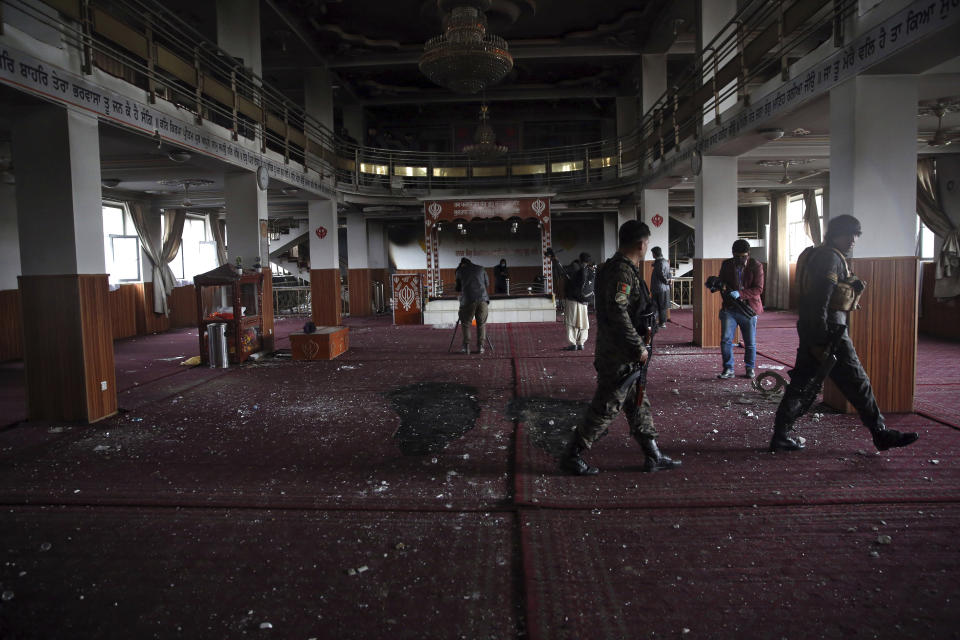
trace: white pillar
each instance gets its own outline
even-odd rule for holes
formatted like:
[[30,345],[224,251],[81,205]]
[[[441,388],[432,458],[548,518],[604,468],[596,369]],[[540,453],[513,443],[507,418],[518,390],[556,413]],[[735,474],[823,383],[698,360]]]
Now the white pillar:
[[703,169],[698,176],[694,198],[694,210],[693,227],[696,234],[696,247],[694,251],[694,258],[730,258],[730,247],[737,238],[737,161],[736,157],[718,156],[703,156]]
[[618,247],[619,215],[612,213],[603,213],[603,259],[606,260],[613,256]]
[[347,257],[349,269],[364,269],[369,268],[370,264],[368,250],[367,223],[362,213],[355,212],[347,215]]
[[916,112],[918,99],[917,82],[914,76],[859,76],[830,91],[831,139],[829,209],[831,216],[850,214],[862,221],[863,233],[853,252],[858,257],[879,257],[910,256],[914,255],[916,195],[917,123]]
[[[334,129],[334,103],[329,70],[323,67],[312,67],[304,70],[304,107],[307,114],[318,121],[332,133]],[[355,133],[351,132],[358,141],[362,141],[363,132]]]
[[367,221],[368,259],[369,267],[373,269],[386,269],[389,263],[387,254],[386,243],[386,235],[383,222],[379,221]]
[[229,262],[235,263],[238,256],[242,258],[243,268],[252,268],[259,256],[261,267],[269,267],[268,229],[267,224],[268,213],[267,192],[259,189],[255,174],[250,172],[226,173],[224,180],[224,194],[227,213],[226,218]]
[[[669,189],[646,189],[641,192],[641,220],[650,227],[651,235],[649,245],[650,250],[657,245],[662,249],[664,257],[669,258]],[[648,251],[647,260],[653,260],[652,254]]]
[[17,222],[17,212],[15,186],[4,182],[0,178],[0,291],[18,289],[18,282],[17,278],[21,273],[19,236]]
[[[719,41],[726,36],[735,32],[735,26],[726,27],[737,13],[737,0],[701,0],[701,36],[704,49],[703,56],[704,63],[703,78],[703,84],[710,84],[714,73],[713,52],[706,51],[706,46],[720,33]],[[718,71],[737,54],[737,47],[725,47],[725,53],[716,59]],[[715,121],[714,101],[710,99],[704,106],[704,123]],[[734,90],[730,96],[720,101],[720,114],[737,103],[736,92]],[[718,91],[721,95],[735,87],[736,79],[724,87],[718,87]]]
[[332,269],[339,269],[339,256],[337,218],[337,205],[335,201],[329,200],[310,200],[308,206],[311,270]]
[[664,54],[646,54],[641,57],[642,71],[642,86],[641,95],[643,116],[647,114],[656,102],[667,91],[667,68],[666,61],[668,57]]
[[55,106],[34,107],[17,120],[13,130],[13,156],[16,169],[16,205],[22,275],[102,274],[106,272],[104,250],[98,123],[96,118]]
[[232,56],[241,59],[244,67],[252,70],[257,77],[262,76],[260,24],[260,11],[259,0],[217,0],[216,6],[217,22],[217,44]]

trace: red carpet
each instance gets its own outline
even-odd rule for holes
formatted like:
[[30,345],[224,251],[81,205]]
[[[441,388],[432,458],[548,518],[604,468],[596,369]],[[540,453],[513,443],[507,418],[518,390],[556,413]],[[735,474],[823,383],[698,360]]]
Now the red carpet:
[[[644,456],[630,436],[622,415],[611,426],[611,433],[594,447],[586,457],[603,471],[597,478],[575,478],[559,474],[550,446],[556,431],[576,425],[546,415],[521,423],[518,435],[516,499],[519,504],[571,508],[713,506],[866,502],[939,501],[960,499],[960,472],[957,453],[960,432],[914,415],[889,417],[890,427],[921,432],[921,441],[910,448],[876,454],[868,433],[854,416],[831,414],[807,417],[798,424],[797,433],[807,438],[808,449],[796,454],[769,454],[764,451],[770,437],[776,402],[767,401],[743,379],[715,380],[715,356],[661,356],[651,375],[649,391],[663,452],[684,461],[682,470],[650,475],[638,473]],[[563,393],[548,367],[531,396],[580,400],[584,407],[594,389],[585,384]]]
[[[350,512],[116,508],[111,509],[18,507],[6,510],[0,540],[5,559],[0,569],[5,601],[0,609],[0,637],[11,640],[27,638],[342,638],[467,639],[516,637],[513,514]],[[464,558],[482,556],[485,562],[464,562]]]
[[[533,640],[621,640],[631,638],[955,638],[960,625],[960,580],[960,544],[955,533],[960,524],[960,505],[903,504],[806,508],[614,511],[564,512],[536,510],[522,512],[522,542],[525,561],[529,637]],[[877,544],[878,536],[889,536],[890,544]]]
[[[28,503],[410,509],[489,509],[508,500],[508,473],[513,426],[505,412],[509,398],[504,387],[511,384],[510,360],[491,360],[481,368],[472,360],[393,364],[377,368],[336,362],[265,362],[241,368],[175,395],[89,427],[71,429],[41,446],[0,452],[0,501],[9,504]],[[473,381],[463,391],[432,405],[439,426],[404,425],[388,392],[413,382],[428,383],[420,401],[424,410],[431,409],[431,394],[449,379]],[[478,405],[479,415],[466,417],[460,432],[444,432],[456,414]],[[39,427],[27,423],[15,429],[28,431]],[[427,453],[420,455],[403,455],[420,447]],[[338,374],[343,383],[331,384]]]

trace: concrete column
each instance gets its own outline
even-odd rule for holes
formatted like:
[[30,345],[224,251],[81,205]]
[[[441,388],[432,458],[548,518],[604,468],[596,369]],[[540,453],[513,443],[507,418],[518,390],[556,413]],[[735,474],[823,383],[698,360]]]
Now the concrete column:
[[368,251],[367,225],[366,220],[361,212],[352,212],[347,217],[347,245],[348,275],[350,302],[350,316],[365,316],[372,315],[371,275],[369,266]]
[[[669,189],[648,189],[641,192],[641,220],[647,224],[651,231],[650,248],[657,246],[661,247],[664,257],[668,257],[669,247]],[[652,254],[648,254],[644,260],[652,260]]]
[[[92,422],[116,413],[117,408],[111,322],[108,301],[108,277],[105,271],[98,124],[96,118],[55,106],[40,106],[18,114],[13,127],[13,160],[16,168],[16,205],[22,275],[19,280],[22,310],[24,354],[29,419]],[[50,313],[51,300],[58,301],[57,313]]]
[[622,138],[635,130],[638,124],[638,112],[639,102],[636,96],[618,96],[616,99],[616,114],[617,136]]
[[341,321],[341,293],[337,217],[337,203],[331,200],[311,200],[308,204],[310,260],[311,264],[312,316],[315,324],[323,326],[338,326]]
[[[861,303],[862,309],[851,314],[850,332],[862,363],[871,379],[881,410],[891,412],[912,411],[916,358],[917,313],[919,296],[917,289],[918,265],[915,257],[916,161],[916,111],[918,99],[917,80],[912,76],[859,76],[834,89],[830,96],[831,162],[829,200],[830,216],[852,214],[861,221],[863,232],[854,249],[850,269],[869,284]],[[850,409],[833,386],[825,390],[825,400],[834,407]]]
[[[304,78],[304,105],[306,113],[327,128],[330,132],[334,132],[334,105],[331,84],[330,72],[324,67],[313,67],[305,69]],[[353,133],[354,138],[361,142],[363,138],[361,131],[360,135]]]
[[603,213],[603,230],[602,243],[603,251],[603,260],[609,259],[617,251],[618,245],[619,214],[609,213]]
[[252,268],[259,257],[261,265],[269,267],[268,229],[267,224],[268,215],[267,192],[259,189],[254,172],[245,172],[226,173],[224,180],[224,194],[227,213],[226,220],[228,243],[228,261],[234,264],[239,256],[245,268]]
[[730,247],[737,236],[737,157],[704,156],[701,174],[696,177],[694,226],[695,232],[695,249],[693,274],[694,342],[700,346],[713,347],[720,345],[720,328],[718,314],[721,306],[719,294],[712,294],[702,285],[708,276],[718,274],[722,261],[731,255]]
[[0,291],[18,289],[18,276],[21,275],[20,248],[17,221],[16,193],[14,184],[10,184],[0,181]]
[[217,26],[217,44],[232,56],[241,59],[244,67],[252,70],[256,76],[261,77],[262,73],[259,0],[216,0]]
[[[737,0],[701,0],[701,41],[704,48],[704,55],[703,84],[710,84],[714,71],[712,52],[705,51],[707,46],[719,33],[719,40],[723,40],[727,35],[735,32],[735,27],[727,26],[736,14],[737,8]],[[736,46],[726,48],[724,53],[717,60],[717,69],[720,69],[737,54]],[[712,98],[704,106],[704,123],[714,122],[716,113]],[[721,114],[737,102],[736,91],[720,102],[720,110]],[[718,91],[721,95],[735,87],[736,80],[723,87],[718,87]]]

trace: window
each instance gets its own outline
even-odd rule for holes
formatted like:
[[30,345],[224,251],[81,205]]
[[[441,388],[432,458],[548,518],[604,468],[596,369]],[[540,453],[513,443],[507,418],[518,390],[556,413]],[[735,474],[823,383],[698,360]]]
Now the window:
[[182,280],[191,280],[195,275],[207,272],[218,266],[216,244],[208,230],[205,217],[192,216],[188,215],[184,222],[179,251],[169,265],[175,278]]
[[141,280],[141,265],[139,240],[131,216],[124,205],[109,203],[102,206],[104,234],[105,265],[109,274],[109,284],[118,284],[122,282],[137,282]]
[[[806,208],[802,196],[796,196],[789,201],[787,207],[787,231],[790,262],[796,262],[800,254],[805,248],[812,246],[813,242],[806,233],[803,217]],[[821,229],[821,235],[825,232],[823,225],[823,219],[822,192],[818,192],[815,196]]]
[[921,260],[930,261],[935,260],[934,251],[935,235],[930,229],[925,226],[918,216],[917,219],[917,255]]

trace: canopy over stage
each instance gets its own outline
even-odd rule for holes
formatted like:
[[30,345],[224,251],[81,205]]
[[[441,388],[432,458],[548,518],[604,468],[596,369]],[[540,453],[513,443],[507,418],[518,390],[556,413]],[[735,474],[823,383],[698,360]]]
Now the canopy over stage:
[[424,324],[456,323],[459,302],[452,298],[440,299],[443,292],[439,260],[439,234],[441,223],[446,222],[499,219],[505,222],[512,221],[536,220],[540,233],[540,255],[543,277],[543,289],[535,294],[516,296],[491,296],[488,319],[489,323],[528,322],[552,322],[556,320],[556,310],[553,295],[552,261],[544,255],[552,247],[550,207],[551,193],[521,197],[464,197],[449,199],[432,199],[424,201],[425,238],[427,261],[427,280],[426,285],[428,296],[424,311]]
[[544,286],[543,293],[553,294],[552,261],[544,255],[547,249],[552,248],[550,206],[550,194],[525,196],[521,198],[493,197],[464,197],[448,199],[432,199],[424,201],[425,240],[427,264],[427,293],[430,298],[438,297],[442,291],[439,258],[439,232],[441,223],[446,222],[494,219],[521,221],[531,219],[536,220],[540,233],[540,252]]

